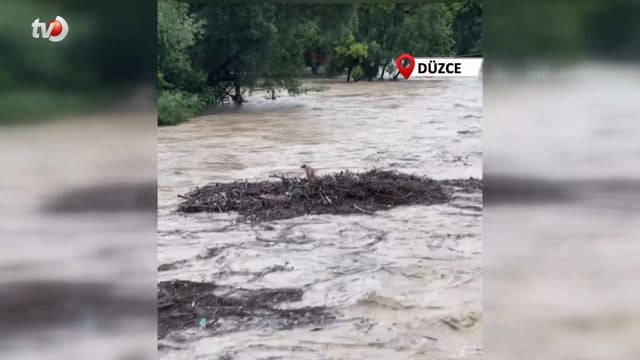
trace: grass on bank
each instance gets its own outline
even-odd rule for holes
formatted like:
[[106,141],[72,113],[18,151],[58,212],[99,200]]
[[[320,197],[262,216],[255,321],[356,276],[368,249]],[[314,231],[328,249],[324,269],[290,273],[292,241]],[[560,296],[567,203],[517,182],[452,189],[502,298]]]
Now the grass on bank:
[[[217,95],[212,88],[200,94],[193,94],[188,92],[176,90],[160,90],[158,94],[157,106],[158,120],[158,125],[163,126],[176,125],[187,121],[201,114],[205,107],[217,103]],[[326,91],[330,87],[323,85],[310,85],[308,86],[302,86],[294,93],[301,94],[312,92],[319,92]],[[259,87],[250,91],[250,93],[258,91],[267,91],[266,88]]]
[[206,96],[198,95],[180,91],[160,91],[157,102],[158,126],[175,125],[184,122],[198,115],[204,108],[207,104]]

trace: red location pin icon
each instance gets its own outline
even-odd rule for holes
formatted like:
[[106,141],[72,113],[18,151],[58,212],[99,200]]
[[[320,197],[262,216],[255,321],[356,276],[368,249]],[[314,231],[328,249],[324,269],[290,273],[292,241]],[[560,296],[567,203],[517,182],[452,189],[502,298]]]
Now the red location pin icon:
[[[396,63],[398,69],[405,79],[409,78],[415,66],[415,61],[414,59],[411,55],[407,54],[402,54],[397,58]],[[408,60],[409,64],[409,66],[404,68],[403,63],[404,60]]]

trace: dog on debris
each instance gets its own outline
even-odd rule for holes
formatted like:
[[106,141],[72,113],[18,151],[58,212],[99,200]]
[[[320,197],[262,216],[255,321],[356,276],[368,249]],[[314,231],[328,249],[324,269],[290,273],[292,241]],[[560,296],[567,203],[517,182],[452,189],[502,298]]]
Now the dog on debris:
[[304,169],[307,179],[311,180],[311,179],[315,178],[315,169],[305,164],[304,164],[300,167],[303,169]]

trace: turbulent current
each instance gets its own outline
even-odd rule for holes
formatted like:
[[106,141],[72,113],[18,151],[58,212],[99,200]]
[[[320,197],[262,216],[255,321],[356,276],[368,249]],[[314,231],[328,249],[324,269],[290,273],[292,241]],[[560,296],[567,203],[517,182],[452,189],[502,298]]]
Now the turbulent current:
[[[159,283],[177,280],[213,283],[224,293],[240,289],[246,295],[285,288],[293,295],[273,300],[272,310],[243,317],[223,318],[211,325],[209,319],[197,319],[195,324],[161,334],[161,358],[193,359],[480,359],[482,355],[482,198],[480,193],[460,194],[447,204],[399,207],[370,214],[304,216],[286,220],[253,224],[238,221],[237,214],[176,214],[180,194],[211,182],[227,182],[242,179],[266,180],[272,174],[302,175],[300,164],[310,164],[320,175],[344,170],[361,171],[378,168],[442,179],[482,177],[481,123],[482,117],[482,84],[480,79],[441,81],[326,82],[327,90],[294,97],[282,96],[273,102],[257,91],[243,107],[224,106],[184,124],[159,129],[158,152],[159,189],[158,240]],[[286,323],[272,313],[296,309],[322,309],[322,321],[315,321],[309,313]]]

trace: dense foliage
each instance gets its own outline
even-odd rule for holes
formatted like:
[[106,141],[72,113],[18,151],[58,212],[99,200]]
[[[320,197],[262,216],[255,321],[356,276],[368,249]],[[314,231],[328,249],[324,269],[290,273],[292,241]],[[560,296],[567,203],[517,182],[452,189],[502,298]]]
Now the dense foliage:
[[511,0],[485,0],[486,15],[484,19],[484,34],[487,40],[484,44],[486,64],[499,69],[511,68],[520,71],[525,67],[543,64],[570,64],[586,58],[620,61],[637,61],[640,57],[640,1],[634,0],[597,1],[569,1],[547,0],[520,2],[516,5]]
[[481,52],[481,25],[482,9],[477,0],[469,0],[451,5],[440,4],[398,4],[388,3],[366,4],[328,4],[318,5],[257,3],[241,4],[197,3],[189,4],[172,0],[158,0],[158,52],[159,124],[173,124],[188,119],[207,105],[220,101],[227,87],[225,81],[231,77],[242,91],[251,91],[256,88],[271,90],[284,90],[294,95],[305,91],[299,79],[307,74],[304,69],[309,69],[310,75],[317,75],[320,71],[326,76],[345,76],[346,81],[372,80],[378,78],[397,77],[397,70],[393,62],[398,54],[409,53],[419,56],[450,56]]
[[[67,0],[47,1],[22,0],[18,1],[2,1],[0,16],[0,124],[13,123],[36,120],[47,120],[60,114],[73,114],[104,104],[110,104],[112,98],[127,95],[128,90],[143,83],[153,84],[155,80],[155,36],[154,31],[156,20],[151,14],[155,13],[155,2],[141,1],[114,0],[106,2],[90,2],[82,0]],[[72,30],[63,42],[53,43],[43,39],[31,39],[31,23],[37,18],[44,22],[53,19],[58,15],[64,15]]]
[[[282,89],[295,93],[303,90],[297,80],[307,67],[311,74],[341,75],[350,80],[365,80],[396,75],[393,57],[404,52],[427,56],[483,54],[487,65],[502,66],[506,63],[519,70],[523,65],[594,58],[632,60],[640,58],[640,2],[636,0],[596,1],[569,1],[547,0],[516,2],[505,0],[464,0],[427,5],[382,3],[305,5],[283,4],[215,4],[212,0],[182,1],[183,6],[172,0],[117,0],[98,2],[79,0],[43,1],[3,1],[0,13],[0,117],[0,124],[31,119],[49,119],[62,113],[76,113],[81,109],[107,104],[103,98],[128,96],[133,84],[153,82],[158,76],[160,123],[175,123],[198,114],[204,106],[218,101],[220,88],[215,86],[219,68],[239,72],[243,92],[258,87]],[[34,18],[51,19],[63,14],[73,27],[69,36],[62,44],[30,39],[30,23]]]

